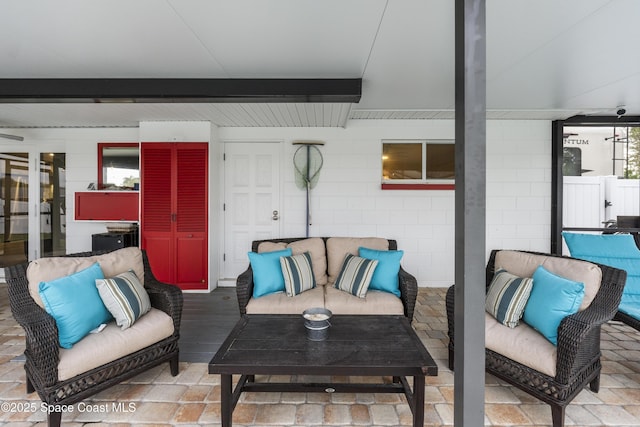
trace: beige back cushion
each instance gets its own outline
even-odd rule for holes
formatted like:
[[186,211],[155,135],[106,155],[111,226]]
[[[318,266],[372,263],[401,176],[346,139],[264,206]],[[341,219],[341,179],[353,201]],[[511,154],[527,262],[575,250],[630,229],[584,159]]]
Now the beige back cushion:
[[532,254],[514,251],[504,251],[499,251],[496,255],[495,265],[496,271],[502,268],[515,275],[522,277],[532,277],[537,267],[541,265],[549,271],[555,274],[568,279],[584,283],[585,287],[585,296],[579,310],[583,310],[589,306],[595,297],[599,289],[602,279],[602,272],[598,266],[589,262],[572,259]]
[[332,237],[327,240],[326,248],[327,246],[328,280],[329,283],[334,283],[340,271],[345,258],[347,254],[358,255],[358,248],[362,246],[368,248],[378,250],[388,250],[389,244],[388,239],[374,237],[360,238],[336,237]]
[[259,244],[258,249],[258,253],[272,252],[285,249],[287,248],[287,243],[281,242],[263,242]]
[[40,282],[44,282],[54,280],[74,273],[89,267],[95,262],[99,263],[105,277],[111,277],[129,270],[132,268],[142,283],[144,283],[144,269],[141,250],[136,247],[129,247],[105,254],[88,257],[57,257],[43,258],[33,261],[28,265],[27,272],[27,279],[29,283],[29,290],[30,294],[37,304],[44,307],[38,291]]
[[322,238],[316,237],[296,241],[288,244],[281,242],[276,243],[272,242],[263,242],[258,245],[258,253],[269,252],[285,249],[290,247],[293,255],[298,255],[306,252],[310,252],[313,270],[317,285],[325,285],[327,282],[327,262],[324,242]]

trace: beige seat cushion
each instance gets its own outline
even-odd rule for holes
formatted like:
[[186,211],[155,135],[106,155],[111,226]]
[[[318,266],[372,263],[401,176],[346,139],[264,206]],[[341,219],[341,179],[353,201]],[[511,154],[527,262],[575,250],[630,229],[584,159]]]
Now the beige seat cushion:
[[585,286],[585,295],[579,310],[583,310],[588,307],[595,297],[599,289],[602,279],[602,272],[598,266],[589,262],[579,260],[526,253],[515,251],[508,251],[506,250],[497,252],[495,261],[496,271],[502,268],[515,275],[522,277],[532,277],[537,267],[540,265],[544,266],[548,271],[571,280],[582,282]]
[[522,322],[515,328],[510,328],[501,324],[492,316],[488,313],[485,313],[485,344],[486,348],[498,353],[535,370],[546,374],[555,378],[556,372],[557,348],[542,335],[526,324]]
[[112,277],[116,275],[127,271],[132,268],[142,283],[144,283],[144,269],[141,250],[136,247],[128,247],[111,252],[106,254],[88,257],[60,257],[40,258],[29,263],[27,270],[27,279],[29,283],[29,290],[30,294],[37,304],[44,307],[38,291],[40,282],[54,280],[74,273],[89,267],[95,262],[99,263],[105,277]]
[[170,316],[158,309],[153,308],[136,321],[129,329],[122,330],[113,322],[109,323],[105,329],[98,333],[88,335],[69,349],[60,349],[60,359],[58,367],[58,380],[63,381],[127,355],[156,343],[172,335],[174,330],[173,322]]
[[358,248],[362,246],[367,248],[379,250],[388,250],[389,244],[388,239],[373,237],[363,238],[331,237],[326,241],[327,254],[328,276],[328,282],[333,285],[340,271],[345,258],[347,254],[358,255]]
[[301,314],[306,309],[316,307],[324,307],[324,286],[319,286],[292,297],[287,296],[285,292],[281,292],[270,294],[257,298],[251,298],[246,307],[247,314]]
[[318,285],[325,285],[327,282],[327,262],[324,242],[322,238],[316,237],[296,241],[288,244],[281,242],[276,243],[272,242],[262,242],[258,247],[258,253],[268,252],[291,248],[293,255],[298,255],[309,251],[311,257],[314,276]]
[[329,309],[334,314],[373,315],[404,315],[404,309],[401,299],[392,294],[387,292],[372,290],[367,291],[365,298],[360,298],[335,288],[329,285],[325,286],[325,308]]

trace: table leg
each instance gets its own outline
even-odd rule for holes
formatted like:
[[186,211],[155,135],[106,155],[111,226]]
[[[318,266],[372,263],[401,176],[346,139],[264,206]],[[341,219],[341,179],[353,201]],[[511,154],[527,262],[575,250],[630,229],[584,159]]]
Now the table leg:
[[425,388],[425,376],[414,376],[413,387],[413,405],[414,409],[413,418],[413,427],[423,427],[424,423],[424,410]]
[[231,427],[232,425],[233,400],[232,391],[232,375],[221,374],[221,427]]

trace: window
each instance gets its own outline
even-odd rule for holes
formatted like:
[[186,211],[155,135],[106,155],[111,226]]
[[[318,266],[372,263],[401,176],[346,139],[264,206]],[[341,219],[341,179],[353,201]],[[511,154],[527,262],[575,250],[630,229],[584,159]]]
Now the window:
[[454,189],[455,169],[455,148],[453,140],[382,140],[382,189]]

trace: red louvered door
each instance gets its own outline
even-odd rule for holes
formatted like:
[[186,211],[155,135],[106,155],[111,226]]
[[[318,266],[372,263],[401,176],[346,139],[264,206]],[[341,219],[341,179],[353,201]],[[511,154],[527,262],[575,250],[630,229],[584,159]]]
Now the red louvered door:
[[141,150],[141,245],[147,252],[152,270],[157,279],[164,282],[176,284],[183,289],[208,289],[208,243],[207,239],[208,199],[208,147],[206,143],[143,143]]
[[177,144],[176,159],[177,173],[176,177],[177,191],[175,200],[177,217],[175,234],[176,252],[176,275],[177,283],[185,289],[207,289],[207,221],[208,217],[207,204],[207,144],[195,144],[187,148],[182,148],[182,144]]

